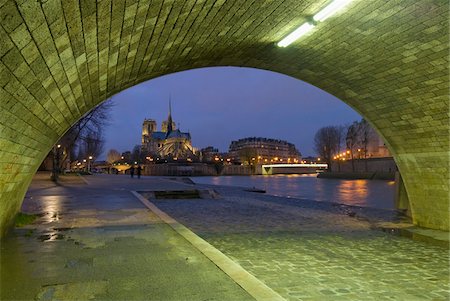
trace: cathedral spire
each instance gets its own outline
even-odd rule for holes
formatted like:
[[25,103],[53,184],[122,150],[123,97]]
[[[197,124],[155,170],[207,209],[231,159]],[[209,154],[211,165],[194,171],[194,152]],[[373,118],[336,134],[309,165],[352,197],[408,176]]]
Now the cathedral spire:
[[171,95],[169,95],[169,116],[171,116]]
[[169,95],[169,113],[167,123],[167,133],[169,133],[173,131],[172,123],[173,123],[171,112],[171,98]]

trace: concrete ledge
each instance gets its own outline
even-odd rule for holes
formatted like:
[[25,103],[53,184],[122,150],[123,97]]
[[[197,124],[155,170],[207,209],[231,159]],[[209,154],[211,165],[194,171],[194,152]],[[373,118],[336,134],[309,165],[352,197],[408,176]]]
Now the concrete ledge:
[[211,245],[174,219],[158,208],[152,203],[135,191],[131,191],[143,204],[188,241],[215,264],[241,287],[257,300],[265,301],[274,300],[286,300],[258,279]]
[[450,233],[446,231],[416,227],[406,228],[400,229],[400,234],[402,235],[418,241],[421,241],[435,245],[437,245],[450,250]]

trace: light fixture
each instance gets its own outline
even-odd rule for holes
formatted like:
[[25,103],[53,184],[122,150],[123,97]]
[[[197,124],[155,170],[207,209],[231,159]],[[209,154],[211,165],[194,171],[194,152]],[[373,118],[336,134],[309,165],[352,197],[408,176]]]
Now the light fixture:
[[322,22],[341,9],[354,0],[335,0],[332,2],[327,6],[315,15],[313,18],[315,21]]
[[314,28],[314,25],[309,23],[305,23],[302,25],[287,36],[279,42],[278,42],[277,46],[282,47],[286,47],[299,38],[308,32],[313,28]]
[[335,13],[340,10],[354,0],[334,0],[327,6],[320,11],[312,18],[311,22],[307,22],[303,24],[291,33],[284,38],[279,42],[278,41],[277,46],[282,47],[286,47],[307,33],[314,28],[317,22],[322,22],[324,21]]

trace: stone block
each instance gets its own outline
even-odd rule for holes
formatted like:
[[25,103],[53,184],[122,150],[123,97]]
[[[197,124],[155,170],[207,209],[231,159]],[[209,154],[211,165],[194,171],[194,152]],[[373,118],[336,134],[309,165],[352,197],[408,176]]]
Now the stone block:
[[0,9],[0,23],[5,30],[9,33],[15,30],[23,21],[19,11],[18,11],[16,6],[13,1],[9,1],[4,4]]
[[39,2],[37,1],[26,1],[19,5],[19,8],[20,12],[24,19],[30,31],[33,31],[41,25],[46,23],[45,17],[43,13]]
[[[8,167],[17,173],[1,173],[0,180],[2,187],[1,203],[0,227],[2,233],[11,220],[7,218],[18,208],[32,174],[51,145],[69,126],[87,110],[115,93],[146,80],[182,70],[221,65],[244,66],[270,70],[306,81],[336,96],[363,114],[381,133],[397,158],[417,224],[442,229],[448,227],[448,199],[444,197],[448,191],[448,182],[442,181],[443,165],[448,164],[449,130],[449,56],[448,3],[434,1],[432,10],[421,4],[392,1],[353,2],[348,8],[316,26],[312,32],[286,48],[277,48],[275,43],[324,6],[327,1],[264,1],[256,5],[250,1],[199,1],[185,0],[163,1],[88,0],[0,1],[0,105],[0,120],[17,120],[17,133],[7,132],[16,138],[16,145],[3,144],[6,134],[0,132],[0,159],[9,161]],[[27,161],[20,166],[15,163],[13,154],[6,151],[5,146],[23,154]],[[28,139],[39,133],[42,139]]]
[[10,34],[11,38],[18,49],[21,49],[31,42],[32,39],[30,34],[26,26],[23,23],[20,25]]
[[21,52],[22,55],[26,61],[28,65],[31,65],[40,55],[39,50],[35,44],[34,41],[32,41],[22,49]]

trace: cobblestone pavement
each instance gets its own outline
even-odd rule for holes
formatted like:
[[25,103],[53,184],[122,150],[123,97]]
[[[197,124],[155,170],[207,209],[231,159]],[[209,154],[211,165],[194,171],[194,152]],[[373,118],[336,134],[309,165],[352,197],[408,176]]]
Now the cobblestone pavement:
[[234,260],[244,268],[288,300],[448,300],[450,296],[449,285],[449,256],[448,249],[384,232],[376,228],[383,223],[393,223],[397,224],[405,222],[397,213],[380,210],[363,209],[326,203],[269,196],[231,188],[206,186],[217,190],[221,196],[219,199],[171,200],[152,200],[158,207],[183,224]]

